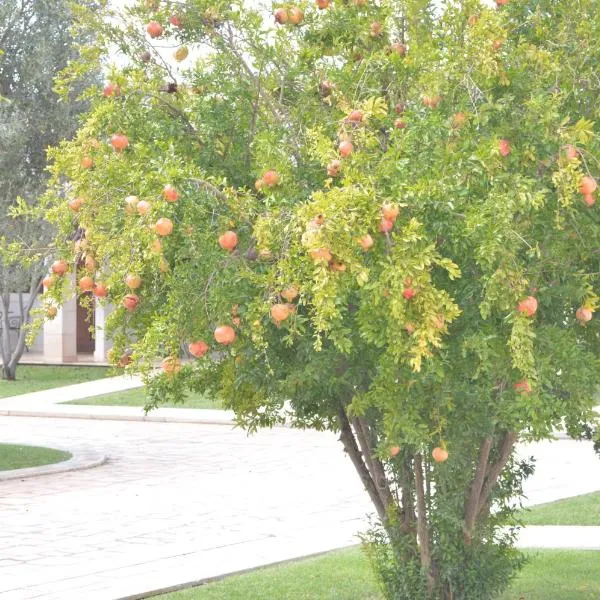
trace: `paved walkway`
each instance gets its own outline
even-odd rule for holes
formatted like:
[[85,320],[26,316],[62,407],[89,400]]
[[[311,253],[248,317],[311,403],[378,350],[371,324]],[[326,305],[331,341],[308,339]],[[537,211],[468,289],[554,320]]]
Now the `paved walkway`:
[[0,416],[20,416],[117,420],[187,423],[221,424],[233,425],[234,415],[232,411],[182,408],[159,408],[146,415],[142,407],[118,406],[69,405],[62,403],[84,398],[137,388],[143,385],[139,377],[117,376],[17,396],[0,399]]
[[[108,463],[95,469],[0,483],[0,600],[111,600],[357,543],[356,533],[365,527],[371,507],[351,464],[333,434],[279,428],[250,436],[229,427],[194,424],[0,417],[0,438],[10,442],[34,442],[41,445],[86,443],[109,455]],[[526,487],[532,504],[600,489],[600,464],[589,445],[566,440],[521,447],[520,453],[538,456],[538,473]],[[527,545],[540,546],[556,540],[540,539],[527,538]]]

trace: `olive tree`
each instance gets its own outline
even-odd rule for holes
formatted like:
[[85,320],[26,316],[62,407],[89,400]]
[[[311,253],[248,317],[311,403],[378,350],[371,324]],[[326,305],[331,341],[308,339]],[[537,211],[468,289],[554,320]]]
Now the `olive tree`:
[[[378,523],[364,539],[387,598],[487,600],[504,589],[523,560],[513,544],[518,524],[515,508],[532,465],[514,458],[516,441],[546,439],[561,425],[577,438],[590,426],[598,366],[598,323],[593,317],[598,301],[600,230],[595,194],[600,142],[596,124],[600,25],[594,0],[506,0],[493,7],[476,0],[433,2],[426,0],[318,0],[317,4],[250,6],[237,0],[146,1],[99,17],[81,12],[81,26],[94,28],[100,40],[93,53],[112,47],[122,54],[104,89],[92,89],[93,107],[76,137],[53,151],[53,180],[44,205],[66,262],[85,258],[90,269],[79,284],[118,306],[107,322],[116,364],[146,376],[151,407],[169,399],[183,399],[187,390],[207,390],[235,412],[240,425],[252,430],[280,423],[336,431],[372,501]],[[56,285],[47,292],[47,303],[61,302],[64,288]],[[71,80],[91,58],[89,52],[64,75]],[[73,188],[68,199],[55,190],[66,177]],[[86,233],[77,243],[64,242],[76,228]]]
[[[39,291],[45,269],[44,259],[52,253],[47,249],[52,239],[52,231],[44,221],[13,218],[12,212],[20,202],[32,205],[45,190],[48,178],[46,171],[46,149],[73,134],[77,126],[77,116],[88,106],[71,95],[61,99],[53,90],[54,77],[78,55],[75,43],[90,40],[85,37],[75,40],[70,29],[72,22],[67,0],[4,0],[0,5],[0,190],[0,332],[0,354],[3,378],[14,380],[18,363],[25,349],[30,314]],[[11,294],[15,300],[16,314],[11,317]],[[88,74],[76,87],[89,83],[93,77]]]

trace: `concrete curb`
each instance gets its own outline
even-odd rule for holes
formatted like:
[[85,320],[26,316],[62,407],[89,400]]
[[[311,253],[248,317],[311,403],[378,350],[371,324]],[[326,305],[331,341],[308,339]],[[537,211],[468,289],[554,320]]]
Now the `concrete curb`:
[[[92,448],[85,446],[76,449],[64,447],[57,447],[54,443],[52,448],[60,451],[68,452],[72,455],[70,459],[53,464],[6,471],[0,471],[0,483],[19,479],[20,480],[35,477],[89,469],[100,466],[108,461],[108,457]],[[18,445],[28,446],[32,446],[32,443],[22,444],[17,442]]]
[[[236,426],[235,420],[226,417],[218,418],[211,416],[191,415],[184,417],[159,415],[116,414],[109,413],[103,414],[88,412],[80,412],[78,413],[42,410],[0,410],[0,416],[30,417],[49,418],[60,418],[98,420],[129,421],[140,421],[170,423],[186,423],[195,424],[218,425]],[[200,411],[203,409],[189,409],[188,410]]]
[[266,563],[252,567],[244,568],[221,574],[170,586],[126,596],[121,597],[116,600],[142,600],[171,593],[199,587],[231,577],[246,574],[263,569],[291,564],[296,562],[313,558],[317,558],[328,554],[361,546],[359,544],[336,547],[328,550],[323,550],[304,555]]

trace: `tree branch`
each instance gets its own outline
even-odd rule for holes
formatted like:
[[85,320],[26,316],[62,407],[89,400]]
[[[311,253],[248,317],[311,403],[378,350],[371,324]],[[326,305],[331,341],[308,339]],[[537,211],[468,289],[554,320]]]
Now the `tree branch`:
[[465,513],[464,536],[466,544],[471,544],[472,533],[479,509],[482,490],[487,471],[489,457],[493,441],[492,437],[488,436],[481,443],[478,462],[470,491],[465,507]]
[[354,417],[353,423],[365,461],[369,470],[379,496],[386,510],[386,515],[390,515],[390,511],[395,504],[387,479],[383,465],[379,459],[374,454],[370,428],[364,417]]
[[489,467],[485,483],[483,487],[477,512],[478,516],[482,513],[489,500],[500,475],[511,455],[517,439],[517,433],[507,431],[504,435],[495,462]]
[[194,178],[189,180],[196,184],[199,189],[202,189],[208,192],[220,200],[225,201],[229,199],[227,195],[220,190],[215,186],[209,182],[204,180]]
[[343,406],[339,406],[338,415],[340,426],[340,438],[346,451],[350,457],[373,503],[382,522],[385,523],[387,517],[385,508],[379,495],[375,484],[363,459],[363,455],[358,447],[349,421]]

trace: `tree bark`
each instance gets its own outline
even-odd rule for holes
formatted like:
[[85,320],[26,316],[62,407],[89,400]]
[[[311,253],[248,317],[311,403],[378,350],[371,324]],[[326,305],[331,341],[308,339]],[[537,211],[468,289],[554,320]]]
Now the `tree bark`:
[[390,511],[395,510],[395,502],[389,486],[383,465],[379,459],[374,455],[372,435],[370,428],[364,417],[354,417],[353,423],[364,459],[379,496],[388,516],[392,516]]
[[470,491],[465,507],[464,539],[467,544],[471,543],[473,530],[479,510],[481,494],[488,468],[488,461],[493,441],[491,436],[487,436],[482,442],[480,448],[478,461]]
[[417,524],[421,565],[422,570],[426,573],[428,585],[428,593],[430,597],[432,596],[435,582],[431,570],[431,561],[429,533],[427,520],[426,503],[424,488],[423,469],[422,458],[421,454],[415,454],[414,459],[415,485],[417,504]]
[[376,509],[378,515],[385,527],[387,520],[386,508],[380,497],[375,484],[363,459],[363,456],[356,442],[351,426],[344,408],[341,405],[338,410],[338,415],[340,427],[340,437],[345,449],[353,463]]
[[492,492],[497,484],[498,479],[510,457],[517,439],[517,433],[506,431],[502,439],[496,460],[489,466],[485,482],[480,496],[480,500],[477,512],[477,516],[481,516],[485,512],[485,508],[491,499]]

